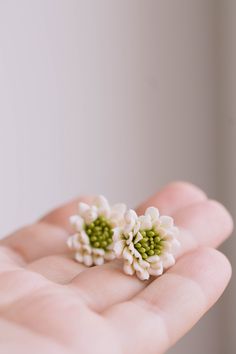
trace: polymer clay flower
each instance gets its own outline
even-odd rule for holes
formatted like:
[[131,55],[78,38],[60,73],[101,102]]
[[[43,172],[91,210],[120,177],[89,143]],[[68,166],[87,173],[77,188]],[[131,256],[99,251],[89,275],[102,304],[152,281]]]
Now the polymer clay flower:
[[164,270],[175,264],[174,254],[176,250],[180,245],[178,238],[179,230],[174,224],[173,218],[166,216],[160,216],[158,209],[154,207],[151,207],[146,210],[145,215],[138,216],[134,210],[128,210],[124,216],[124,227],[116,229],[113,236],[114,246],[114,250],[117,256],[124,259],[124,273],[131,275],[136,274],[139,279],[144,280],[149,279],[150,275],[158,276],[162,274]]
[[97,196],[91,205],[81,202],[78,206],[78,214],[71,217],[70,221],[75,231],[74,235],[68,238],[67,243],[70,249],[74,250],[75,254],[74,253],[75,258],[78,262],[83,263],[87,266],[99,265],[103,264],[105,260],[111,260],[115,258],[115,254],[113,250],[113,237],[114,229],[121,226],[124,220],[124,214],[126,210],[125,204],[117,204],[111,207],[104,196]]

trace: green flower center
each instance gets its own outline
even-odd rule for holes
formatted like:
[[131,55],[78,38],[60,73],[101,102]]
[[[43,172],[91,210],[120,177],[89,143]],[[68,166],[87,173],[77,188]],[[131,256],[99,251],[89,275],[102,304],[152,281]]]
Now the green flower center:
[[101,248],[105,250],[106,251],[109,245],[110,246],[112,242],[113,231],[111,226],[104,217],[100,216],[94,222],[90,224],[85,226],[85,231],[88,236],[90,240],[90,245],[94,248]]
[[150,230],[144,230],[140,231],[140,232],[143,237],[139,242],[134,245],[134,246],[142,256],[144,260],[148,258],[150,256],[156,255],[160,255],[162,251],[163,247],[163,238],[162,240],[156,231],[157,230],[152,229]]

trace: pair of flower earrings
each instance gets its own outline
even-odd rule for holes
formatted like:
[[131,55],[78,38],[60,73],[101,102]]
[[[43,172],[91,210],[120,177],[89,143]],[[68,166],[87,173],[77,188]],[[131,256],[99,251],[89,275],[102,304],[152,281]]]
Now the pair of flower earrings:
[[97,196],[91,205],[81,202],[78,206],[78,214],[71,217],[70,221],[75,231],[74,235],[69,237],[67,243],[70,249],[73,250],[75,260],[88,266],[101,265],[106,261],[110,261],[116,258],[123,259],[123,269],[126,274],[131,275],[135,274],[140,280],[147,280],[151,276],[160,276],[164,270],[175,264],[174,254],[181,244],[178,240],[179,230],[174,224],[173,219],[169,216],[160,216],[158,209],[154,207],[147,208],[144,215],[138,216],[134,210],[130,209],[128,210],[125,204],[117,204],[110,206],[107,200],[104,196]]

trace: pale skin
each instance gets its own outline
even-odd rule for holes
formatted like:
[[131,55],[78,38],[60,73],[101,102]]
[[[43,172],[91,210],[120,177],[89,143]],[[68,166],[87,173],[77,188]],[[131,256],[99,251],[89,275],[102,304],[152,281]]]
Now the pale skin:
[[222,205],[215,201],[209,200],[203,192],[190,184],[177,182],[167,186],[137,208],[137,213],[142,213],[146,207],[152,205],[158,207],[161,213],[173,216],[181,231],[180,238],[182,248],[178,255],[176,264],[162,276],[148,281],[140,281],[136,277],[123,274],[120,261],[113,261],[102,266],[87,268],[75,262],[67,248],[66,241],[71,232],[68,217],[75,213],[78,200],[90,201],[89,197],[83,197],[56,209],[35,223],[15,232],[0,242],[0,352],[4,354],[38,353],[51,354],[96,353],[113,354],[156,354],[163,353],[183,336],[221,296],[230,279],[231,267],[225,256],[215,249],[232,233],[233,223],[230,215]]

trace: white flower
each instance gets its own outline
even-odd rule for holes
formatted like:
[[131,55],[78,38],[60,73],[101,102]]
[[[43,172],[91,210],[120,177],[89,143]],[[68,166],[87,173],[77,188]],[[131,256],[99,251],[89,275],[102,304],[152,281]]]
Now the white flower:
[[83,263],[87,266],[100,265],[104,263],[104,260],[111,260],[115,258],[115,254],[113,250],[113,237],[114,229],[121,227],[124,221],[124,214],[126,211],[126,206],[123,204],[117,204],[111,207],[106,198],[102,196],[97,196],[91,205],[81,202],[78,206],[78,214],[71,217],[70,220],[75,231],[74,235],[69,237],[67,243],[70,249],[72,249],[75,253],[75,258],[78,262]]
[[153,207],[149,207],[144,214],[146,215],[138,216],[134,210],[128,210],[124,216],[124,226],[116,229],[113,236],[114,248],[117,257],[124,259],[124,273],[131,275],[135,273],[139,279],[144,280],[149,279],[150,275],[158,276],[162,274],[164,270],[175,264],[175,260],[174,256],[176,249],[181,245],[177,238],[178,238],[179,230],[174,224],[173,218],[166,216],[160,216],[157,208]]

